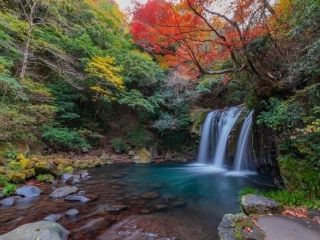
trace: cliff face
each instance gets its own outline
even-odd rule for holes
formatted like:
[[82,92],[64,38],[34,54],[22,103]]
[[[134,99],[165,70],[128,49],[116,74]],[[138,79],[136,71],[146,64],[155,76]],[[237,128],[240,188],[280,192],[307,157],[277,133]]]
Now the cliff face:
[[279,166],[277,160],[278,154],[275,139],[275,135],[273,131],[269,128],[256,124],[256,119],[257,115],[255,115],[254,119],[252,140],[253,146],[253,152],[256,166],[257,170],[260,174],[264,174],[271,175],[273,179],[275,184],[279,187],[283,187],[283,182],[280,173]]

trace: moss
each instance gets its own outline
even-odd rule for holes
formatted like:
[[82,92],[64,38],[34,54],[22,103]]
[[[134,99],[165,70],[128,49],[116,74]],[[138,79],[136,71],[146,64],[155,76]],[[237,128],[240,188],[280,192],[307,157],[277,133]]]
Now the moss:
[[6,172],[6,171],[5,167],[1,166],[0,167],[0,175],[4,175]]
[[18,183],[23,183],[26,179],[26,174],[22,172],[16,172],[10,171],[7,173],[7,177],[9,182]]
[[8,177],[4,175],[0,174],[0,186],[5,186],[5,183],[6,185],[8,181]]
[[16,190],[16,186],[15,184],[7,183],[4,187],[3,192],[5,196],[10,196],[15,194]]
[[39,175],[35,178],[39,181],[42,182],[50,183],[54,182],[55,178],[53,175],[49,174],[45,174],[43,175]]
[[252,230],[255,226],[255,225],[252,220],[253,219],[247,218],[236,219],[235,224],[234,230],[235,238],[238,240],[243,240],[247,239],[244,235],[244,228],[247,227],[251,228]]
[[7,169],[11,171],[15,171],[17,172],[23,170],[23,167],[20,162],[14,161],[9,161],[7,165]]
[[23,175],[24,173],[26,177],[26,179],[30,179],[33,178],[36,174],[35,169],[31,168],[32,169],[27,169],[22,171]]
[[64,168],[63,172],[66,173],[72,174],[74,172],[74,168],[72,166],[68,166]]

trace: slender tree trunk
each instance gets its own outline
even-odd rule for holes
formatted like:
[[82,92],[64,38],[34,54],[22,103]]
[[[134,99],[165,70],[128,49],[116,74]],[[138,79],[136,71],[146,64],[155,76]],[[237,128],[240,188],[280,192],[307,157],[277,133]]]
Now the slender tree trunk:
[[33,26],[34,25],[30,24],[25,45],[23,53],[23,57],[21,70],[19,78],[21,82],[24,78],[26,73],[29,57],[29,51],[31,38],[32,34]]

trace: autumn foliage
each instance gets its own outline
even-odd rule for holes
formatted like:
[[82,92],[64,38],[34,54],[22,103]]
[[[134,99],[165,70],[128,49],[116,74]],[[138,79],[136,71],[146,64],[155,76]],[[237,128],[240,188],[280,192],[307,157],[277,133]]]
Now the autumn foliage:
[[[213,0],[182,0],[178,1],[160,0],[150,0],[145,4],[137,4],[135,9],[131,26],[131,32],[136,43],[148,51],[160,56],[162,65],[177,69],[191,76],[195,77],[202,73],[211,73],[216,74],[232,72],[243,69],[245,64],[251,71],[255,71],[253,62],[248,55],[246,47],[252,40],[267,33],[268,29],[265,19],[272,14],[273,11],[268,9],[264,2],[259,0],[239,0],[231,2],[228,7],[228,11],[223,10],[219,4],[224,2]],[[231,60],[231,65],[226,70],[220,65],[227,60]],[[240,59],[240,55],[245,54],[245,60]]]

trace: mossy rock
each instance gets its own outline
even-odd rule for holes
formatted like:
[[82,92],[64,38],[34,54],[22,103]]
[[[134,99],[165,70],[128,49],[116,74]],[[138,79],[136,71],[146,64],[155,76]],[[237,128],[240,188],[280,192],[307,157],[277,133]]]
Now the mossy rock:
[[152,155],[150,151],[149,152],[146,148],[142,148],[144,149],[139,150],[135,156],[133,157],[133,161],[138,164],[144,164],[151,163],[152,161]]
[[50,173],[48,174],[52,173],[52,171],[50,163],[44,160],[39,160],[41,161],[37,161],[34,165],[35,170],[37,174],[45,174]]
[[26,174],[22,172],[19,172],[9,171],[6,176],[7,176],[9,182],[18,183],[23,183],[26,179]]
[[34,177],[36,174],[35,169],[31,168],[32,169],[27,169],[22,171],[22,173],[24,173],[26,177],[26,179],[30,179]]
[[63,172],[66,173],[72,174],[74,172],[74,168],[72,166],[68,166],[64,168]]
[[23,169],[23,167],[20,162],[18,162],[14,160],[10,161],[6,164],[8,165],[6,166],[9,171],[16,171],[14,172],[22,171]]
[[53,175],[49,174],[45,174],[43,175],[39,175],[35,178],[39,181],[42,182],[51,183],[55,181],[55,177]]
[[200,136],[201,134],[201,132],[202,126],[207,116],[210,111],[211,110],[207,109],[198,108],[196,109],[191,110],[191,113],[190,113],[192,121],[191,133],[197,136]]

